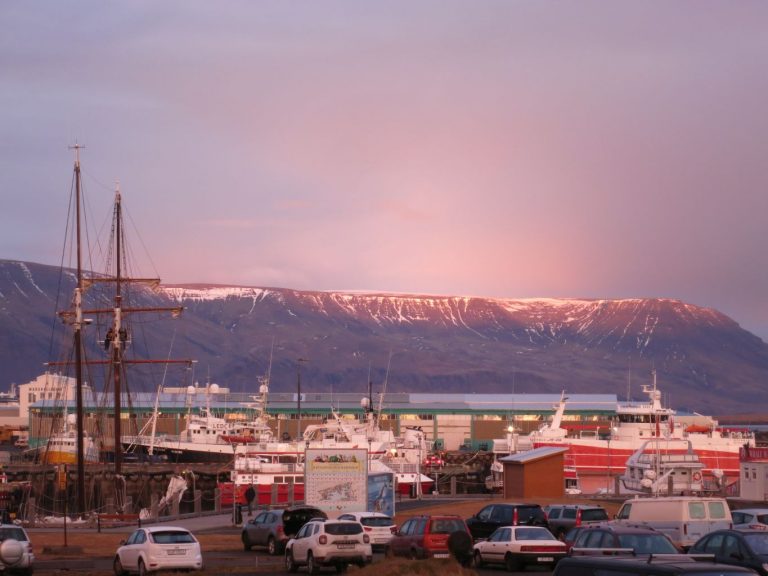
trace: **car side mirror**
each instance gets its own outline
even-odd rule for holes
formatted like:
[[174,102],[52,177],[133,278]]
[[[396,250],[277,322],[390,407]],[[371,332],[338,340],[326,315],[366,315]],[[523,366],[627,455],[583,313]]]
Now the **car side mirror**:
[[119,545],[126,545],[127,541],[126,539],[123,539],[119,541]]

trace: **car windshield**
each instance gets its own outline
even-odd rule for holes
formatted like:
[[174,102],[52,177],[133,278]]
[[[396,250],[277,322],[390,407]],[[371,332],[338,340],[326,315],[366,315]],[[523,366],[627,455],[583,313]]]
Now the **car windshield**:
[[195,540],[191,533],[184,531],[173,531],[169,530],[167,531],[159,531],[151,533],[151,537],[154,543],[159,544],[169,544],[190,543],[194,543]]
[[361,525],[372,527],[386,527],[390,526],[394,524],[390,517],[365,517],[360,519]]
[[432,521],[430,531],[433,534],[449,534],[456,531],[466,531],[465,525],[461,519],[437,519]]
[[541,528],[519,528],[515,530],[515,536],[516,540],[554,540],[553,535],[548,530]]
[[19,541],[27,541],[27,536],[23,529],[19,528],[10,527],[6,528],[0,528],[0,542],[9,539],[13,539]]
[[325,523],[325,533],[333,535],[352,535],[361,533],[363,531],[362,526],[358,523],[348,522],[350,523]]
[[620,534],[618,537],[620,548],[632,548],[638,554],[677,554],[679,552],[669,540],[663,534]]
[[762,555],[768,555],[768,533],[760,533],[756,534],[746,534],[743,536],[754,553]]

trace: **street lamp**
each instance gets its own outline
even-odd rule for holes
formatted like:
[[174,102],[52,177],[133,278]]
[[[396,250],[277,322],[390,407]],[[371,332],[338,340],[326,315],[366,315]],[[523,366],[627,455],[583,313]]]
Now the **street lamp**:
[[302,435],[301,432],[301,364],[309,361],[303,358],[297,358],[297,404],[298,420],[297,439],[300,439]]

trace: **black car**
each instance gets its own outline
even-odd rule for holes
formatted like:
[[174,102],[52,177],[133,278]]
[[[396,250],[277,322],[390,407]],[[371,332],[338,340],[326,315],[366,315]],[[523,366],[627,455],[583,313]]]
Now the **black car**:
[[651,557],[641,559],[628,556],[590,556],[568,557],[559,561],[551,576],[602,576],[610,574],[612,576],[743,576],[754,575],[754,572],[744,567],[720,564],[709,561],[697,561],[684,555]]
[[610,549],[612,554],[619,554],[623,553],[635,555],[664,554],[680,554],[681,552],[664,533],[649,527],[618,525],[595,525],[583,527],[576,537],[570,550],[572,556],[582,555],[599,554],[601,550]]
[[245,551],[250,550],[254,546],[265,546],[270,556],[282,553],[288,540],[296,534],[305,523],[314,518],[327,518],[326,513],[319,509],[311,506],[297,506],[288,508],[263,511],[244,524],[241,534],[241,538]]
[[748,567],[755,570],[764,576],[768,576],[768,531],[760,530],[718,530],[705,535],[689,548],[688,554],[709,554],[714,555],[715,561],[725,564]]
[[541,506],[537,504],[513,503],[499,503],[486,506],[465,521],[474,540],[488,538],[496,529],[502,526],[524,525],[548,527],[547,518]]

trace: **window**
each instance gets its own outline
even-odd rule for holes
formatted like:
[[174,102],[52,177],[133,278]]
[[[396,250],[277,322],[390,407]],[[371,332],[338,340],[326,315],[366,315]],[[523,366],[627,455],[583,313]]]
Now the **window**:
[[327,523],[325,526],[325,532],[332,535],[353,535],[362,533],[364,528],[358,523]]
[[725,519],[726,517],[725,506],[723,502],[719,501],[709,502],[708,506],[710,519],[714,520],[719,519]]
[[630,517],[630,513],[632,505],[631,503],[627,504],[626,504],[621,508],[616,517],[618,519],[627,519]]
[[706,510],[703,502],[689,502],[688,507],[689,517],[692,519],[706,519]]

